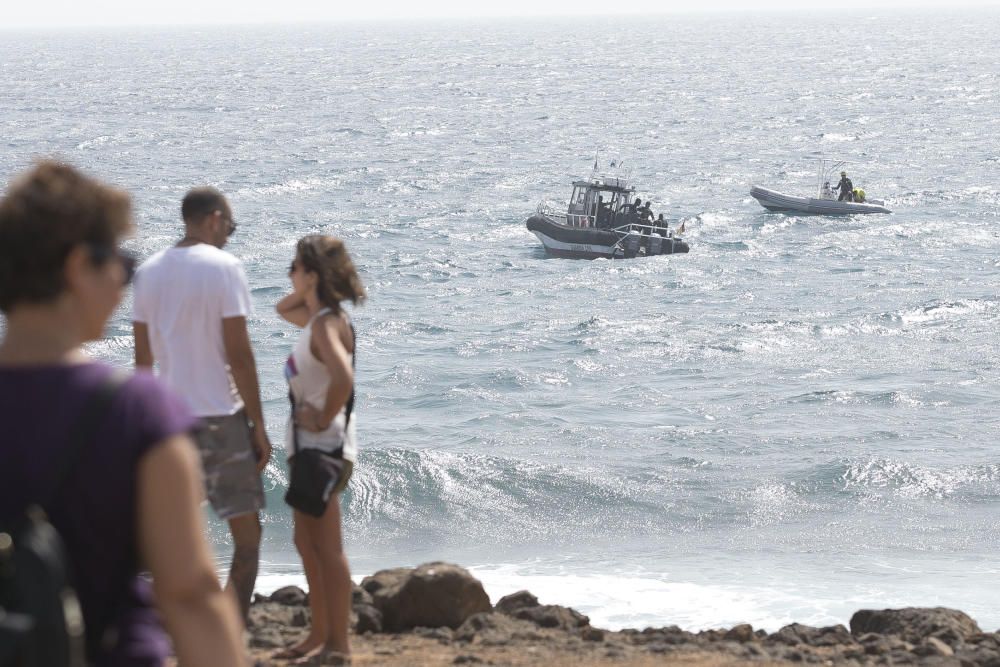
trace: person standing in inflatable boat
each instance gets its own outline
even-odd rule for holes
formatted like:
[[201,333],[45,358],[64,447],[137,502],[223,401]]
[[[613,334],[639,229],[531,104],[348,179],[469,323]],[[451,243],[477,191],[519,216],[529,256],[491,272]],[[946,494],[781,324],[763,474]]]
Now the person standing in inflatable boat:
[[853,201],[853,190],[854,190],[852,182],[848,177],[846,172],[842,171],[840,180],[834,188],[835,190],[839,190],[839,196],[838,201],[846,201],[850,202]]

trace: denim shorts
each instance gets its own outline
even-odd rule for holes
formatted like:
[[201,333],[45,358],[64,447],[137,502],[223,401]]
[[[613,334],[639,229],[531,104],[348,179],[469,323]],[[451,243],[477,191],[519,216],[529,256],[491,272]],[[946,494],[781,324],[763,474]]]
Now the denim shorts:
[[216,417],[202,417],[194,438],[200,452],[204,474],[207,498],[219,518],[226,520],[245,514],[258,512],[264,508],[264,493],[261,475],[257,471],[256,458],[250,428],[245,412],[241,410],[232,415]]

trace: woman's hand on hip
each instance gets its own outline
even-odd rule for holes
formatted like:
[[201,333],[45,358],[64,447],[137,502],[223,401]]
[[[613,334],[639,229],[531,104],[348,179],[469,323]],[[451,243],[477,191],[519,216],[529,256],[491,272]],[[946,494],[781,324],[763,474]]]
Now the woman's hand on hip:
[[321,432],[325,430],[329,427],[329,423],[324,424],[321,411],[308,404],[306,404],[296,409],[295,414],[295,421],[297,425],[309,432]]

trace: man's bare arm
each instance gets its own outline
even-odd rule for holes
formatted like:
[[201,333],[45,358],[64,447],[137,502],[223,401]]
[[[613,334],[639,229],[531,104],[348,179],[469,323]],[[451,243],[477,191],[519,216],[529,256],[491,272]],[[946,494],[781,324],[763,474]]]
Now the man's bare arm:
[[227,359],[237,389],[243,401],[247,415],[254,425],[254,441],[258,456],[258,466],[262,471],[266,466],[271,454],[271,446],[267,439],[262,410],[256,365],[247,329],[246,318],[241,316],[222,319],[223,341]]
[[133,328],[135,355],[135,365],[137,369],[141,369],[152,370],[154,362],[149,336],[148,325],[142,322],[133,322]]

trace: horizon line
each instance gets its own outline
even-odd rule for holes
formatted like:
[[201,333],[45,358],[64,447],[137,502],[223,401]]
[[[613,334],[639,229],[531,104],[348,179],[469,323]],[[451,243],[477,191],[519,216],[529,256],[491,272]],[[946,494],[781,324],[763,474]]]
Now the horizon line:
[[190,21],[168,20],[164,21],[144,20],[113,22],[43,23],[39,22],[7,23],[0,25],[0,33],[22,31],[64,31],[102,29],[232,27],[274,27],[311,25],[315,26],[351,24],[468,23],[495,20],[526,21],[559,19],[570,20],[597,19],[624,19],[645,17],[692,16],[704,17],[788,14],[807,15],[845,14],[875,16],[882,14],[937,13],[944,10],[951,15],[960,10],[998,12],[1000,4],[985,5],[959,2],[947,4],[941,2],[914,6],[886,5],[861,5],[845,7],[717,7],[649,9],[611,13],[597,11],[568,14],[563,11],[532,13],[499,13],[456,15],[407,15],[385,16],[380,15],[337,17],[330,16],[283,19],[272,17],[231,20],[227,18]]

